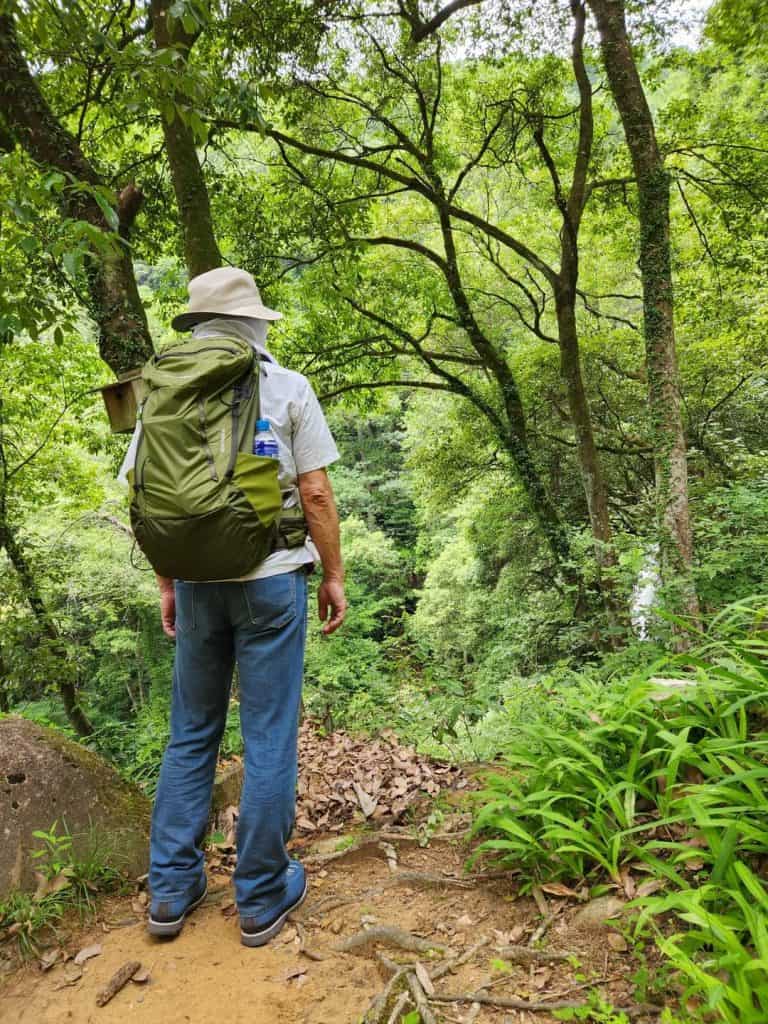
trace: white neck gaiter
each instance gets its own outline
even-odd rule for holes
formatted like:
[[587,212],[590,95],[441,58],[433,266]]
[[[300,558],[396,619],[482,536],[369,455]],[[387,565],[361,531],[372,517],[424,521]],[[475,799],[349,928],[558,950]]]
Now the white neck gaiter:
[[207,320],[192,329],[192,336],[197,339],[234,336],[246,341],[262,356],[269,362],[275,362],[274,358],[266,347],[266,341],[269,323],[265,320],[249,317],[221,317]]

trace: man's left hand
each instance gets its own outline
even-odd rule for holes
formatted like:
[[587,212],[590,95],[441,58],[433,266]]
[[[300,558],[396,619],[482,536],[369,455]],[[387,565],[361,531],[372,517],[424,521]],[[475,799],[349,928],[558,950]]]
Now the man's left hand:
[[160,589],[161,617],[162,628],[165,635],[172,639],[176,638],[175,618],[176,620],[175,595],[173,580],[157,576],[158,584]]

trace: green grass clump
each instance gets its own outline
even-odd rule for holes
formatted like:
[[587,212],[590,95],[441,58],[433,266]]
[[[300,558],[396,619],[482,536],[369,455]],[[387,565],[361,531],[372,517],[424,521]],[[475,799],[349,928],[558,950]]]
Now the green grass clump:
[[42,944],[56,937],[56,926],[68,911],[75,910],[83,920],[94,912],[96,897],[100,894],[117,890],[123,885],[122,875],[107,863],[108,851],[96,833],[92,831],[85,844],[85,852],[75,854],[72,836],[66,828],[60,833],[56,821],[48,831],[37,831],[33,833],[39,845],[30,855],[35,865],[38,887],[35,893],[13,891],[0,901],[0,941],[12,941],[22,959],[38,955]]
[[[732,607],[714,623],[695,654],[652,665],[646,672],[600,686],[589,679],[556,695],[557,713],[532,724],[507,749],[499,769],[487,774],[472,827],[483,839],[470,860],[488,852],[519,872],[525,888],[545,880],[597,884],[607,877],[622,886],[622,872],[642,864],[643,878],[663,881],[663,891],[639,897],[634,904],[639,910],[638,928],[651,927],[659,946],[677,971],[687,1006],[697,1003],[728,1024],[756,1024],[768,1020],[768,893],[759,874],[768,848],[768,732],[768,645],[762,629],[768,601],[755,598]],[[655,681],[661,676],[686,680],[689,685],[667,688]],[[671,916],[679,928],[671,935],[660,923]]]

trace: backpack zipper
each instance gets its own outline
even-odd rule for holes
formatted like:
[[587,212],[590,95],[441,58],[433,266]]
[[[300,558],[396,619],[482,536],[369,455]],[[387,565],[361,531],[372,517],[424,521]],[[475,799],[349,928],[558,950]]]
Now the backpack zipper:
[[200,427],[204,450],[209,468],[211,479],[215,481],[219,481],[212,452],[209,442],[206,427],[205,406],[203,398],[198,398],[198,407]]

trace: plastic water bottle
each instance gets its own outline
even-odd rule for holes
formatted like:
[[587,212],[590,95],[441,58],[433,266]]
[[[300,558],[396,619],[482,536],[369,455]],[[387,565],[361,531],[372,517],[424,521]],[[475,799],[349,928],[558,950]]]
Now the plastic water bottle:
[[256,432],[253,445],[253,454],[270,458],[279,459],[279,454],[278,443],[271,429],[269,420],[261,419],[256,422]]

